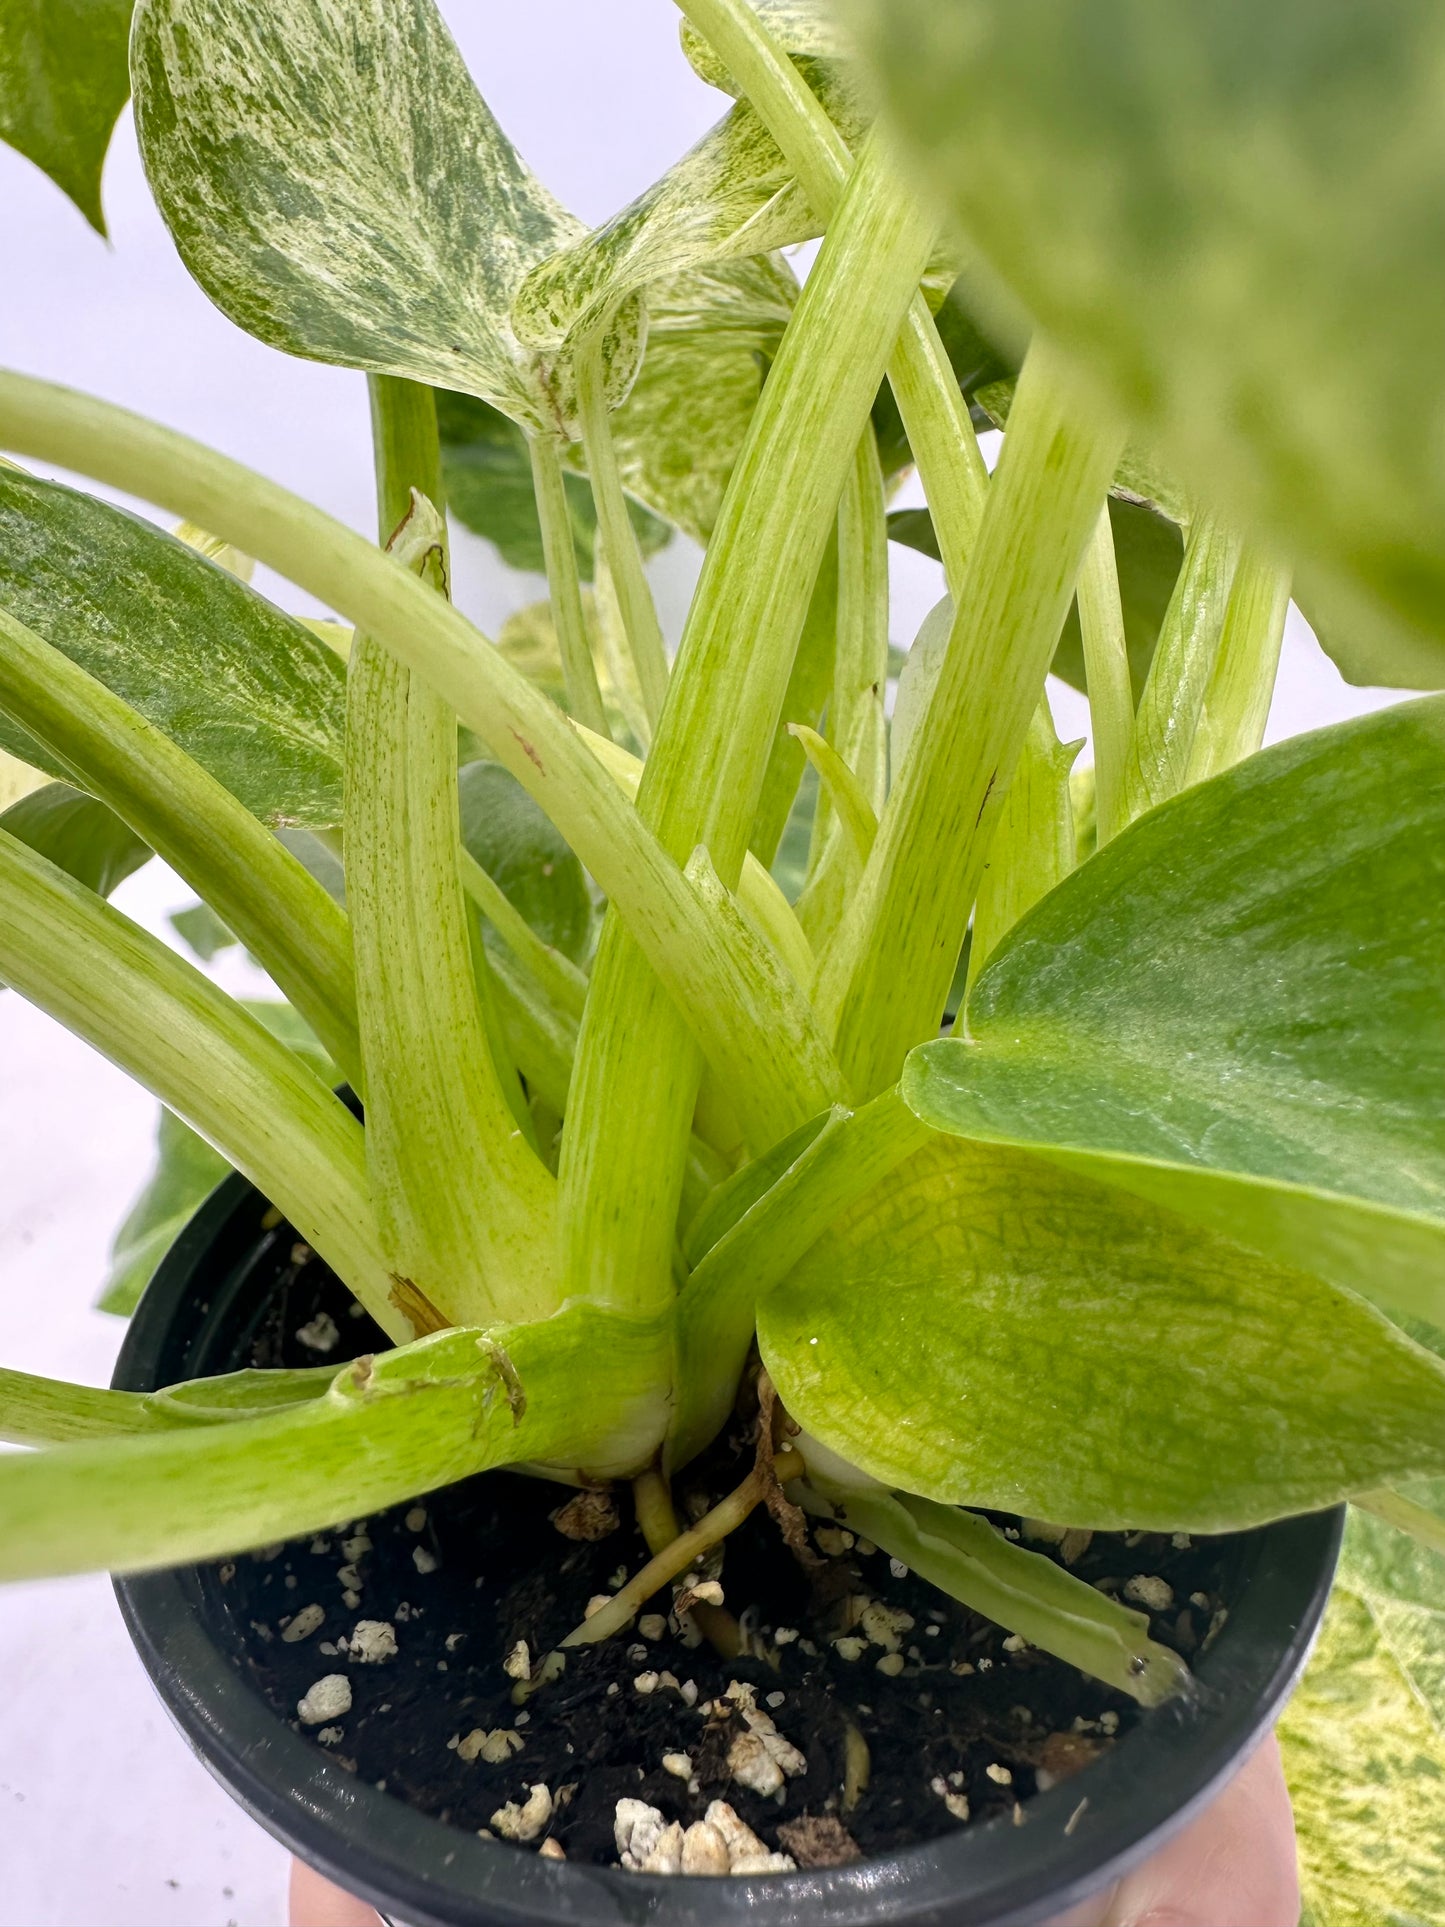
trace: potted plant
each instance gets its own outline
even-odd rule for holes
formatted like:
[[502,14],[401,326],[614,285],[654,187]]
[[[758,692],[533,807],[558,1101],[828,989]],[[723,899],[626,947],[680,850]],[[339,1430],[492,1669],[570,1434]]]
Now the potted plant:
[[[48,779],[0,819],[0,976],[147,1084],[169,1109],[165,1169],[129,1232],[132,1282],[228,1165],[145,1289],[112,1392],[0,1373],[0,1497],[0,1574],[114,1569],[134,1636],[179,1722],[238,1797],[302,1853],[418,1922],[812,1913],[838,1921],[1039,1918],[1085,1895],[1182,1819],[1240,1760],[1296,1677],[1324,1602],[1345,1499],[1439,1548],[1441,1521],[1408,1482],[1445,1473],[1440,807],[1445,711],[1431,698],[1260,751],[1290,589],[1352,672],[1411,688],[1438,682],[1444,536],[1429,234],[1445,200],[1445,142],[1426,99],[1445,28],[1404,0],[1324,23],[1292,3],[1263,22],[1220,0],[1180,22],[1113,0],[879,0],[843,27],[799,0],[681,0],[689,59],[736,103],[651,191],[590,233],[533,178],[483,103],[429,0],[139,0],[82,35],[25,9],[0,84],[5,130],[98,219],[98,160],[129,84],[151,186],[188,267],[226,314],[276,347],[369,372],[380,544],[178,433],[20,374],[0,374],[0,443],[186,517],[176,536],[17,466],[0,472],[0,744]],[[248,1010],[104,901],[154,851],[197,891],[196,941],[239,939],[286,1002]],[[466,519],[545,562],[549,603],[495,643],[449,603],[446,496]],[[902,663],[889,720],[888,539],[936,552],[951,591]],[[680,649],[669,662],[642,561],[670,525],[707,545]],[[1074,777],[1043,697],[1051,663],[1088,690],[1095,768]],[[343,619],[302,625],[246,585],[254,556]],[[801,290],[779,249],[823,235]],[[887,507],[915,465],[928,511]],[[991,478],[977,427],[1006,425]]]

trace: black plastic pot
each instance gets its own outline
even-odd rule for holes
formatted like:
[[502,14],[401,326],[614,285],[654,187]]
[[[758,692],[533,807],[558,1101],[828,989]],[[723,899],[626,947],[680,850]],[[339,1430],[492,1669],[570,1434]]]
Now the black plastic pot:
[[[275,1715],[238,1671],[218,1635],[219,1611],[211,1569],[188,1567],[119,1580],[116,1589],[131,1636],[169,1712],[207,1767],[253,1817],[311,1865],[413,1927],[601,1927],[646,1922],[655,1927],[741,1927],[741,1922],[808,1923],[808,1927],[1019,1927],[1066,1913],[1157,1847],[1219,1789],[1265,1731],[1304,1663],[1329,1590],[1344,1515],[1333,1511],[1238,1536],[1229,1619],[1197,1668],[1201,1691],[1192,1705],[1159,1708],[1085,1773],[1030,1800],[1022,1825],[987,1821],[897,1855],[838,1869],[759,1879],[668,1879],[552,1862],[443,1824],[354,1778]],[[120,1355],[114,1384],[140,1391],[242,1364],[293,1239],[287,1227],[265,1229],[268,1206],[238,1177],[227,1182],[198,1213],[147,1290]]]

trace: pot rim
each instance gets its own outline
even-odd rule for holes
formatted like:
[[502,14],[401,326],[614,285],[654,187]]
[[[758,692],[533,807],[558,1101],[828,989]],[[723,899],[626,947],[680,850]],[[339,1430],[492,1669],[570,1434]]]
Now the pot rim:
[[[241,1806],[285,1846],[344,1887],[418,1927],[632,1927],[738,1927],[762,1913],[776,1922],[806,1917],[812,1927],[962,1927],[1023,1927],[1067,1910],[1120,1876],[1183,1827],[1239,1767],[1268,1729],[1308,1659],[1328,1594],[1345,1519],[1343,1508],[1284,1520],[1246,1535],[1242,1594],[1198,1670],[1199,1693],[1150,1711],[1125,1739],[1079,1776],[1032,1797],[1017,1824],[998,1818],[897,1853],[841,1868],[705,1881],[549,1861],[448,1825],[355,1778],[284,1722],[246,1681],[208,1628],[198,1566],[117,1577],[114,1585],[125,1624],[163,1704],[196,1754]],[[232,1175],[197,1212],[148,1285],[122,1347],[112,1382],[120,1389],[153,1390],[160,1356],[183,1310],[204,1315],[200,1345],[219,1328],[228,1284],[234,1297],[261,1240],[266,1202],[245,1179]],[[192,1281],[219,1261],[225,1276],[200,1308]]]

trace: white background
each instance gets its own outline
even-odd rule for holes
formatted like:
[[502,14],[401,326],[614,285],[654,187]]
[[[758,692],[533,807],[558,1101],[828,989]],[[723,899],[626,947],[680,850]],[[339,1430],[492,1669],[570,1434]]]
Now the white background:
[[[122,1634],[106,1580],[85,1578],[0,1592],[0,1927],[275,1927],[283,1920],[285,1856],[213,1786],[168,1727]],[[359,376],[280,357],[225,322],[187,278],[148,199],[127,114],[118,131],[104,183],[110,247],[26,161],[0,147],[0,363],[86,389],[188,430],[370,532],[373,512],[364,384]],[[155,1107],[146,1094],[19,999],[4,993],[0,1002],[0,1352],[4,1364],[104,1384],[121,1334],[118,1322],[92,1309],[112,1232],[148,1168]],[[676,16],[667,0],[443,0],[443,10],[494,110],[537,172],[584,220],[601,221],[655,177],[721,113],[724,103],[694,78],[676,48]],[[1390,695],[1347,689],[1292,613],[1270,739],[1372,708]],[[487,625],[541,588],[500,569],[484,544],[464,538],[457,561],[458,600]],[[895,560],[894,639],[905,644],[942,586],[936,566],[906,554]],[[154,864],[118,891],[115,902],[164,937],[166,913],[189,900],[178,880]],[[696,558],[680,543],[656,564],[659,598],[674,628]],[[1084,734],[1087,709],[1071,691],[1053,691],[1063,736]],[[217,972],[231,988],[251,988],[246,967],[231,958]],[[277,599],[306,610],[296,593],[258,577]]]

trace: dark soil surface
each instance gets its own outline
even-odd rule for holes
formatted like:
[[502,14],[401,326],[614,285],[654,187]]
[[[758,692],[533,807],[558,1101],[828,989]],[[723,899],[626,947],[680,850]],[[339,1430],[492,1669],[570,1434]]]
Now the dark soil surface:
[[[830,1556],[804,1570],[763,1508],[728,1540],[717,1578],[750,1643],[747,1656],[725,1660],[670,1613],[670,1592],[656,1598],[628,1634],[568,1652],[561,1676],[524,1699],[503,1665],[523,1641],[533,1668],[580,1622],[594,1596],[616,1590],[648,1557],[624,1491],[616,1495],[617,1525],[595,1541],[565,1537],[553,1518],[572,1495],[549,1482],[500,1474],[483,1476],[319,1536],[209,1567],[205,1587],[234,1640],[234,1662],[278,1713],[325,1748],[337,1764],[456,1827],[491,1830],[498,1810],[545,1785],[556,1808],[528,1851],[552,1839],[570,1860],[617,1865],[613,1818],[619,1798],[645,1801],[685,1826],[725,1799],[768,1846],[809,1865],[892,1851],[1013,1808],[1040,1788],[1082,1770],[1141,1716],[1134,1702],[1015,1639],[875,1552],[822,1531]],[[1035,1549],[1073,1556],[1073,1571],[1111,1593],[1142,1577],[1160,1604],[1150,1614],[1154,1637],[1191,1655],[1220,1620],[1229,1542],[1095,1534],[1086,1543]],[[340,1363],[385,1342],[327,1270],[297,1246],[256,1365]],[[743,1686],[807,1765],[766,1796],[739,1783],[727,1763],[732,1744],[746,1732],[736,1687]],[[743,1420],[677,1480],[678,1509],[694,1516],[733,1487],[753,1463],[748,1422]],[[348,1710],[303,1724],[297,1707],[317,1681],[337,1674],[350,1686]],[[908,1616],[896,1623],[900,1666],[855,1624],[864,1600]],[[865,1739],[870,1767],[866,1791],[845,1810],[849,1728]],[[347,1646],[364,1620],[389,1629],[370,1638],[395,1652],[369,1661]],[[1014,1537],[1020,1522],[997,1520]]]

